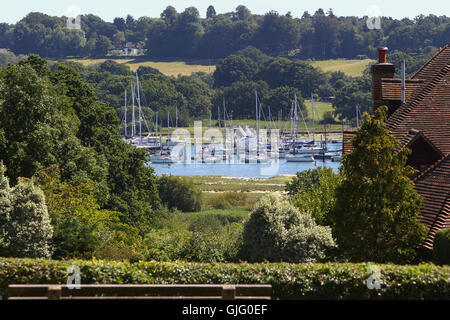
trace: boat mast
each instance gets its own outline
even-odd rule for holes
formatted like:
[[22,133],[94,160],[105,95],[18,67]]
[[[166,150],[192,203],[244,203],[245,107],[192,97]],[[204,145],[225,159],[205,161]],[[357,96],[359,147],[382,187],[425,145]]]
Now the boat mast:
[[139,131],[140,141],[142,144],[142,122],[141,107],[140,96],[139,83],[139,79],[137,71],[136,73],[137,85],[137,89],[138,97],[137,97],[139,113]]
[[257,137],[256,141],[257,147],[257,155],[259,155],[259,113],[258,96],[257,91],[255,91],[256,109],[256,125]]
[[223,97],[223,103],[224,119],[224,149],[226,149],[226,142],[227,134],[226,129],[227,131],[226,120],[226,110],[225,101],[225,97]]
[[131,86],[132,94],[132,138],[134,138],[136,134],[136,129],[135,112],[135,94],[134,85],[132,82]]
[[124,134],[125,138],[127,138],[127,91],[125,88],[125,102],[124,119],[125,124],[124,131],[125,129]]
[[315,120],[314,103],[314,98],[313,93],[311,93],[311,97],[312,109],[313,125],[313,142],[315,145]]

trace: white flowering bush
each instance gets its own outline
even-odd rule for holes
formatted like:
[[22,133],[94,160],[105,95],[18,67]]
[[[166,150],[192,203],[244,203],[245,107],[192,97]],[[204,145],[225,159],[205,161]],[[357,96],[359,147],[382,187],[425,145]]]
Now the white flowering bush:
[[5,170],[4,165],[0,163],[0,245],[0,254],[7,256],[33,258],[50,258],[52,253],[50,242],[53,232],[43,192],[40,188],[36,186],[30,181],[21,180],[14,188],[10,188],[8,180],[4,175]]
[[242,259],[251,262],[258,262],[263,261],[278,262],[282,261],[295,263],[320,261],[325,259],[327,251],[336,247],[335,243],[333,239],[330,227],[317,225],[313,217],[307,213],[301,213],[298,209],[288,202],[274,195],[270,195],[265,197],[256,205],[244,227],[243,238],[243,243],[240,255]]

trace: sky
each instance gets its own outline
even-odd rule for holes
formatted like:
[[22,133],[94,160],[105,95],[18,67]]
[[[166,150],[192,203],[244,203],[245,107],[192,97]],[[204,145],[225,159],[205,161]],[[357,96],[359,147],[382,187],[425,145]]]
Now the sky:
[[238,0],[217,1],[209,0],[174,0],[168,1],[146,0],[25,0],[14,1],[3,0],[8,3],[3,5],[0,11],[0,22],[15,23],[20,20],[30,12],[36,11],[56,16],[75,16],[69,13],[78,12],[82,14],[92,13],[107,21],[111,21],[116,17],[125,17],[128,13],[137,18],[142,16],[159,17],[160,13],[169,5],[174,6],[179,13],[189,6],[194,6],[199,10],[202,17],[206,16],[206,10],[209,5],[213,5],[217,13],[231,12],[239,5],[245,5],[252,13],[263,14],[271,10],[275,10],[282,14],[289,12],[295,17],[300,17],[304,11],[315,12],[318,8],[322,8],[326,11],[331,7],[335,15],[342,16],[387,16],[395,18],[414,17],[420,14],[426,15],[430,14],[450,16],[450,0],[411,0],[407,1],[379,0],[317,0],[313,1],[301,0]]

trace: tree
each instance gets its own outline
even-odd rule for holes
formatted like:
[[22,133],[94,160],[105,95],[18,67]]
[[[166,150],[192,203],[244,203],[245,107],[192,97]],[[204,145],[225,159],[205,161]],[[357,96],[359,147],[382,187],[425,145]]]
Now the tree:
[[304,104],[301,92],[297,89],[292,87],[282,86],[277,88],[270,90],[268,94],[262,99],[265,107],[269,107],[273,118],[276,119],[280,111],[282,112],[282,115],[288,115],[290,111],[296,95],[297,97],[297,105],[299,109],[302,113],[306,120],[307,114],[307,110]]
[[410,149],[405,148],[398,151],[399,144],[395,138],[391,136],[385,127],[386,113],[387,107],[378,108],[373,117],[364,114],[364,123],[352,141],[353,151],[343,157],[341,172],[343,180],[336,192],[336,205],[331,214],[331,219],[334,233],[337,238],[338,244],[344,255],[354,261],[366,261],[404,263],[411,261],[415,255],[415,247],[419,245],[424,238],[427,229],[419,220],[418,216],[421,203],[421,198],[414,188],[414,183],[410,178],[415,171],[409,166],[405,166]]
[[356,106],[358,106],[361,113],[370,111],[372,105],[371,86],[371,79],[369,75],[365,75],[363,76],[346,80],[337,80],[334,84],[335,94],[335,98],[333,101],[334,115],[338,116],[340,120],[347,119],[352,119],[356,118]]
[[169,176],[163,176],[159,178],[158,185],[159,192],[162,203],[168,206],[170,210],[176,208],[184,212],[195,212],[201,210],[202,198],[201,190],[196,187],[191,179]]
[[[298,173],[289,186],[301,189],[291,196],[291,201],[302,213],[307,213],[314,217],[317,224],[322,225],[331,225],[330,216],[330,211],[334,208],[336,200],[336,190],[341,181],[341,177],[339,174],[335,174],[331,168],[319,168],[314,170],[309,170],[306,175],[306,181],[302,181],[299,179],[302,175]],[[308,178],[313,179],[308,182]],[[309,185],[308,188],[304,186]]]
[[3,70],[0,79],[5,84],[0,92],[0,160],[3,160],[7,168],[7,174],[13,184],[17,183],[19,177],[31,178],[39,168],[56,165],[64,170],[63,178],[67,181],[96,181],[99,193],[106,193],[105,186],[106,178],[105,163],[92,148],[82,146],[76,136],[80,121],[66,98],[58,87],[52,84],[48,76],[50,72],[46,65],[46,61],[36,56],[31,56],[17,65],[12,65]]
[[206,18],[211,18],[215,16],[216,16],[216,12],[215,8],[211,5],[209,6],[208,6],[206,14]]
[[108,38],[106,36],[100,35],[97,39],[95,43],[95,47],[93,55],[96,57],[101,57],[106,56],[110,49],[111,50],[113,48],[112,43],[112,41]]
[[325,259],[327,251],[333,249],[335,246],[330,227],[318,226],[311,215],[301,212],[289,203],[284,201],[274,195],[270,195],[265,197],[256,205],[244,227],[243,238],[243,243],[240,255],[242,259],[251,262],[260,262],[266,260],[273,262],[282,262],[299,263],[321,261]]
[[9,256],[21,258],[50,258],[52,251],[50,243],[53,233],[53,228],[51,226],[44,195],[41,189],[34,185],[32,181],[21,180],[11,191],[14,207],[9,220],[6,224],[6,243],[8,243],[7,252]]
[[266,13],[256,35],[256,39],[257,47],[267,54],[277,55],[282,53],[286,54],[289,50],[297,48],[300,40],[300,26],[297,21],[287,16],[281,16],[275,11],[271,11]]
[[216,87],[229,86],[238,81],[252,81],[258,70],[258,65],[249,58],[243,56],[237,55],[231,55],[226,58],[220,61],[215,70],[214,75],[215,85]]
[[2,162],[0,162],[0,255],[4,255],[5,251],[8,246],[7,237],[7,232],[6,225],[10,220],[10,216],[13,210],[13,200],[11,194],[11,189],[9,185],[9,179],[5,175],[6,170]]

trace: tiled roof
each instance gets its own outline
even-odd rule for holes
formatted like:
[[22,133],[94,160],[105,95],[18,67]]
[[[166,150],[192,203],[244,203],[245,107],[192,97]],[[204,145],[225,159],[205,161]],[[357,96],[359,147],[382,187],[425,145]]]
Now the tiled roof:
[[426,249],[431,250],[433,246],[433,242],[436,232],[442,229],[450,227],[450,155],[448,155],[415,179],[415,188],[424,197],[424,202],[421,209],[420,216],[421,221],[429,228],[429,231],[427,237],[422,246]]
[[447,44],[439,51],[421,68],[412,76],[412,79],[421,79],[430,80],[434,78],[442,69],[445,65],[449,64],[450,58],[450,48],[448,44]]
[[[381,83],[382,89],[382,100],[401,100],[402,90],[401,79],[396,79],[388,78],[390,79],[383,78]],[[424,80],[420,79],[414,79],[416,80],[407,79],[405,85],[405,92],[406,100],[409,100],[413,96],[415,92],[420,89],[424,82]]]
[[356,135],[356,131],[355,131],[348,130],[343,132],[343,154],[347,154],[352,152],[353,150],[352,138]]
[[387,120],[387,127],[396,138],[400,141],[412,127],[424,133],[443,154],[450,154],[450,56],[446,65],[425,85],[405,104],[398,108]]
[[400,145],[399,150],[403,148],[411,146],[417,139],[421,137],[422,138],[442,157],[444,157],[444,155],[425,134],[421,131],[412,128],[404,135],[400,141]]

